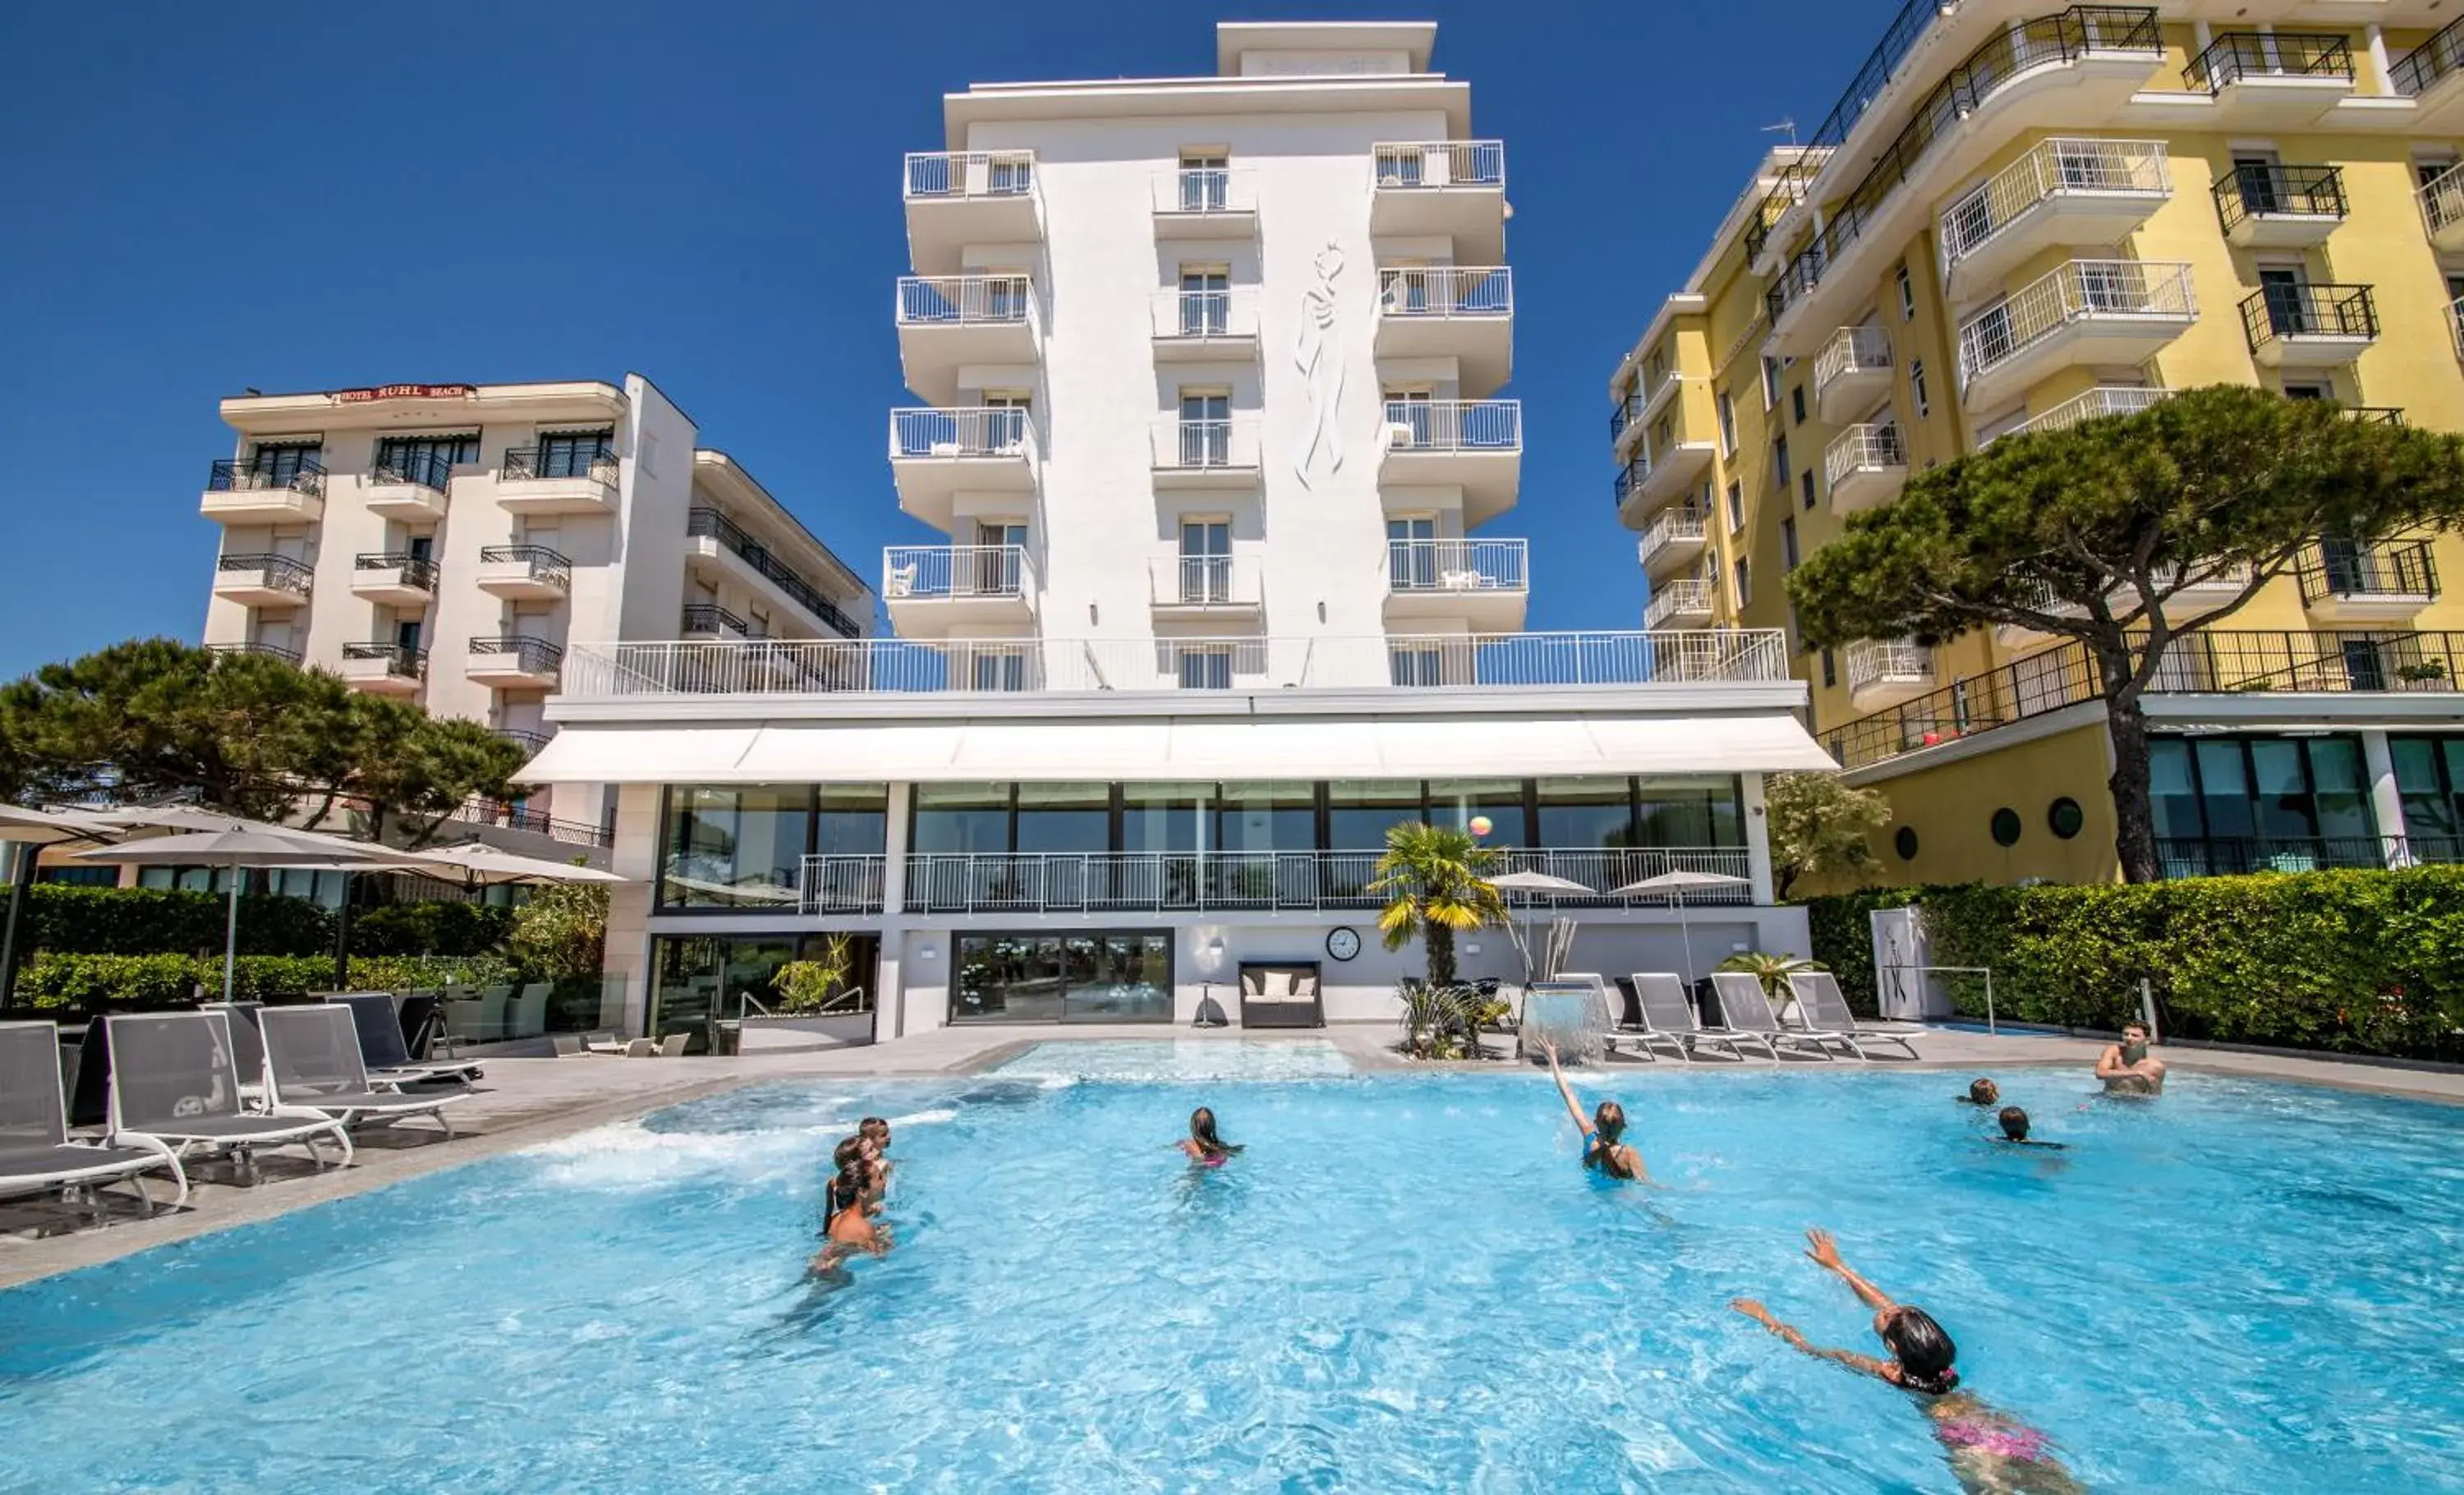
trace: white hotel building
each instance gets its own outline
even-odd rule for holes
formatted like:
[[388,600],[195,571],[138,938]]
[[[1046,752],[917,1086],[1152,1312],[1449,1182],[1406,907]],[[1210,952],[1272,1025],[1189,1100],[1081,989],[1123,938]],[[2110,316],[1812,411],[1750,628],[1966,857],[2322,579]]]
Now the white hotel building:
[[[1472,133],[1468,85],[1428,71],[1432,24],[1222,24],[1215,76],[982,85],[945,98],[948,150],[910,155],[902,172],[913,273],[894,286],[894,329],[914,407],[888,412],[889,462],[900,505],[949,541],[889,551],[879,586],[897,638],[852,641],[577,641],[544,715],[561,729],[527,777],[618,786],[614,868],[639,880],[619,891],[608,951],[633,1021],[666,1033],[735,1014],[781,960],[847,934],[882,1038],[963,1021],[1189,1020],[1208,987],[1235,1016],[1243,964],[1317,961],[1330,1018],[1385,1018],[1420,952],[1380,949],[1370,868],[1394,823],[1474,824],[1513,860],[1603,890],[1681,866],[1748,880],[1687,910],[1698,968],[1738,948],[1808,949],[1802,912],[1772,907],[1760,800],[1765,771],[1831,766],[1791,714],[1804,702],[1778,632],[1525,634],[1526,542],[1494,529],[1516,502],[1522,427],[1508,383],[1513,316],[1504,145]],[[1574,969],[1678,969],[1683,958],[1674,910],[1579,898]],[[1519,975],[1510,941],[1495,931],[1469,941],[1467,974]]]

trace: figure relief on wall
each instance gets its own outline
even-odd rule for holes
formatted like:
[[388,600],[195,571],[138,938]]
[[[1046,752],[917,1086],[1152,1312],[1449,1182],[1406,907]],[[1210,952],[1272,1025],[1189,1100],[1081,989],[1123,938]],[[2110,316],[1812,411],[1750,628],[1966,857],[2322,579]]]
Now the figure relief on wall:
[[1340,472],[1344,455],[1338,417],[1346,366],[1341,322],[1338,319],[1335,283],[1344,267],[1344,255],[1336,243],[1331,240],[1314,257],[1314,280],[1303,294],[1295,362],[1304,378],[1309,403],[1309,423],[1294,454],[1294,473],[1304,487],[1311,486],[1312,468],[1322,455],[1328,473]]

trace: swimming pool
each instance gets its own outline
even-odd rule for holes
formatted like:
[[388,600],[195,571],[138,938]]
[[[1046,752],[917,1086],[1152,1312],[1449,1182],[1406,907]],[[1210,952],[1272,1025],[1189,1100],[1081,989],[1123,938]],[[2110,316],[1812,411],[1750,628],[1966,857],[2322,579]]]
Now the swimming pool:
[[[0,1295],[0,1489],[1145,1490],[1951,1489],[1928,1427],[1901,1394],[1797,1355],[1724,1306],[1751,1292],[1822,1342],[1871,1350],[1864,1314],[1797,1254],[1806,1223],[1834,1225],[1852,1263],[1946,1322],[1971,1388],[2055,1438],[2080,1477],[2101,1488],[2464,1489],[2464,1158],[2455,1112],[2398,1101],[2189,1076],[2157,1105],[2090,1102],[2079,1075],[2008,1072],[2004,1090],[2074,1150],[2056,1158],[1995,1148],[1947,1074],[1618,1074],[1659,1192],[1599,1186],[1578,1172],[1572,1131],[1540,1075],[1381,1075],[1262,1083],[1084,1082],[1006,1074],[923,1084],[764,1086]],[[823,1154],[865,1110],[897,1116],[896,1251],[834,1291],[804,1286]],[[1223,1171],[1195,1175],[1170,1147],[1200,1100],[1248,1151]]]

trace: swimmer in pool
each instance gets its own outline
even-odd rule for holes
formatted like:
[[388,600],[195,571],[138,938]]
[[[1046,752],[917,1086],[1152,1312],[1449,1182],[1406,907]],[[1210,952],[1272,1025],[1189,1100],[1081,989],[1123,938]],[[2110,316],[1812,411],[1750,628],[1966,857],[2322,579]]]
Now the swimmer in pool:
[[2045,1435],[1957,1390],[1960,1378],[1953,1365],[1957,1347],[1943,1327],[1921,1308],[1897,1303],[1844,1263],[1829,1231],[1810,1229],[1808,1257],[1841,1279],[1874,1313],[1873,1327],[1890,1356],[1885,1359],[1813,1345],[1797,1329],[1779,1320],[1759,1300],[1737,1298],[1729,1306],[1765,1326],[1795,1349],[1815,1357],[1829,1359],[1919,1396],[1955,1476],[1969,1495],[2079,1495],[2083,1488],[2059,1462]]
[[1243,1146],[1222,1142],[1218,1133],[1216,1118],[1210,1108],[1201,1107],[1193,1111],[1189,1124],[1189,1136],[1178,1143],[1178,1147],[1194,1163],[1210,1168],[1221,1167],[1233,1155],[1243,1151]]
[[826,1244],[811,1264],[814,1273],[825,1272],[857,1255],[883,1256],[891,1244],[888,1231],[876,1223],[874,1205],[880,1184],[877,1162],[860,1149],[848,1155],[827,1187],[825,1234]]
[[1982,1108],[1995,1107],[1999,1100],[1998,1085],[1990,1078],[1981,1077],[1972,1081],[1964,1096],[1954,1098],[1959,1102]]
[[2067,1144],[2030,1137],[2031,1123],[2027,1111],[2016,1106],[2003,1108],[1997,1118],[2003,1134],[1996,1140],[2009,1144],[2057,1150],[2063,1150]]
[[861,1118],[857,1134],[870,1142],[878,1167],[879,1183],[874,1196],[877,1201],[885,1188],[894,1166],[886,1157],[891,1140],[891,1123],[886,1119],[875,1115]]
[[2146,1023],[2136,1020],[2124,1023],[2121,1042],[2105,1046],[2095,1067],[2096,1077],[2102,1081],[2107,1094],[2152,1096],[2162,1093],[2167,1068],[2164,1062],[2149,1056],[2150,1031]]
[[1616,1179],[1650,1182],[1639,1152],[1621,1140],[1628,1122],[1620,1105],[1613,1100],[1602,1100],[1591,1117],[1586,1118],[1571,1086],[1560,1070],[1558,1052],[1554,1044],[1544,1039],[1541,1043],[1567,1110],[1583,1136],[1585,1168],[1598,1170]]

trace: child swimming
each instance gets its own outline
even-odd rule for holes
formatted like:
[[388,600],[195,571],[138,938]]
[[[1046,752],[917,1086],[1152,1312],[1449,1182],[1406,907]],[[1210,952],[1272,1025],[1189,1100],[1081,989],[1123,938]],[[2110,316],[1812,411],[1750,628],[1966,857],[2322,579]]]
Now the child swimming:
[[1585,1150],[1583,1160],[1586,1169],[1597,1169],[1611,1177],[1628,1181],[1650,1182],[1647,1172],[1638,1151],[1620,1140],[1628,1123],[1621,1106],[1614,1100],[1603,1100],[1588,1120],[1561,1069],[1555,1044],[1543,1040],[1540,1045],[1545,1052],[1564,1104],[1581,1134]]
[[1216,1118],[1210,1108],[1200,1107],[1192,1112],[1189,1124],[1189,1136],[1178,1143],[1178,1148],[1198,1165],[1210,1168],[1219,1168],[1243,1150],[1242,1146],[1223,1142],[1218,1134]]

